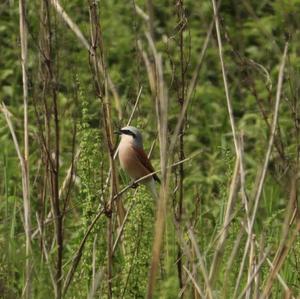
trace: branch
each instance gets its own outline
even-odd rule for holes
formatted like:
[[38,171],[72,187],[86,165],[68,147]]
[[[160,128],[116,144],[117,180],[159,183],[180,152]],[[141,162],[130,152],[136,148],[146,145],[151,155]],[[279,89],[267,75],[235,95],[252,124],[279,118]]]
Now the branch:
[[279,111],[279,106],[281,98],[281,93],[283,81],[284,74],[284,70],[288,48],[288,42],[286,42],[283,55],[281,61],[280,70],[278,75],[278,79],[276,96],[276,100],[274,109],[274,113],[271,130],[268,146],[264,162],[262,171],[260,177],[260,179],[254,200],[254,206],[253,210],[246,244],[242,261],[240,267],[239,275],[238,276],[234,293],[234,297],[236,297],[239,285],[243,272],[245,261],[248,251],[250,245],[254,222],[255,222],[257,210],[263,187],[267,171],[272,150],[276,131]]
[[[89,51],[92,56],[96,54],[94,49],[89,43],[82,33],[77,25],[72,20],[68,15],[64,9],[60,4],[58,0],[50,0],[52,5],[65,22],[73,32],[85,48]],[[118,112],[119,119],[122,119],[122,115],[121,102],[116,88],[111,78],[107,72],[106,76],[107,76],[108,85],[113,96],[115,101],[116,108]],[[98,66],[103,75],[105,71],[102,66],[100,62]]]

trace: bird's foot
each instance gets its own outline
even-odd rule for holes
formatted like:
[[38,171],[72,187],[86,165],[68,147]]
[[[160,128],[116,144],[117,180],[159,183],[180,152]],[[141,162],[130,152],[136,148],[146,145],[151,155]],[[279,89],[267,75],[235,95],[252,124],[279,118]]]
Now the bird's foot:
[[138,183],[132,182],[131,187],[131,188],[135,189],[140,185]]

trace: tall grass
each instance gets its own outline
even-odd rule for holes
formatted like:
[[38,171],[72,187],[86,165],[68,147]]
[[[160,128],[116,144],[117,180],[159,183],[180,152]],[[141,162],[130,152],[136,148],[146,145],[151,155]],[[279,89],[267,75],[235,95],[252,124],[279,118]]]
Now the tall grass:
[[[244,22],[244,14],[255,18],[257,26],[248,19],[239,33],[232,21],[235,17],[227,3],[213,0],[201,3],[179,0],[171,7],[163,2],[152,1],[112,4],[108,1],[92,1],[71,3],[48,0],[31,3],[19,0],[19,18],[20,63],[18,72],[22,88],[15,91],[18,99],[23,97],[23,106],[17,101],[1,101],[1,121],[5,150],[2,155],[0,179],[1,250],[0,292],[6,298],[141,298],[296,298],[300,295],[298,271],[300,222],[298,209],[299,137],[298,85],[295,73],[298,34],[291,21],[287,37],[280,33],[281,27],[269,15],[268,9],[279,15],[279,4],[271,1],[252,7],[249,0],[233,7]],[[161,179],[158,201],[153,201],[143,186],[133,189],[143,178],[131,183],[116,161],[119,141],[112,132],[127,124],[142,128],[145,146]],[[255,48],[263,36],[271,40],[261,51],[273,51],[274,56],[262,55]],[[246,51],[238,46],[236,36],[247,41]],[[261,25],[260,20],[277,27],[275,32]],[[286,12],[293,15],[293,10],[286,4]],[[32,13],[38,7],[39,14]]]

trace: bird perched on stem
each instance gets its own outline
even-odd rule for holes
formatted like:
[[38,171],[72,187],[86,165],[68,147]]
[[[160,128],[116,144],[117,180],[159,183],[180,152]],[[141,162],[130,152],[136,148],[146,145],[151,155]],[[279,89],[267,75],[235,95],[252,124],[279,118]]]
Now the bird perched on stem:
[[[122,169],[133,179],[136,180],[154,172],[154,169],[149,159],[145,153],[143,147],[143,141],[142,136],[139,130],[132,126],[126,126],[119,130],[117,134],[121,135],[121,140],[119,146],[119,158]],[[141,183],[146,185],[154,197],[157,198],[158,196],[155,184],[155,180],[160,183],[160,180],[156,174],[153,175],[142,180]]]

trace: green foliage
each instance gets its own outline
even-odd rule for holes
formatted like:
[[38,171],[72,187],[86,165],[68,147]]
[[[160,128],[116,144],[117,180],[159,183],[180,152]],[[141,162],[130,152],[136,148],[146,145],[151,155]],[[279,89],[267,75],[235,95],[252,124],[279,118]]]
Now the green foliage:
[[[102,151],[100,150],[101,144],[100,129],[91,127],[91,124],[93,116],[90,109],[91,105],[80,85],[79,81],[77,81],[78,91],[78,98],[81,105],[81,119],[78,132],[80,156],[79,156],[77,176],[80,180],[79,199],[79,203],[83,206],[82,211],[80,232],[73,241],[75,245],[75,250],[91,222],[95,214],[101,205],[99,200],[100,196],[98,191],[101,185],[101,163],[103,163]],[[75,276],[75,287],[73,291],[78,295],[83,296],[90,290],[92,278],[93,250],[94,238],[89,238],[86,243],[84,253],[81,261],[82,265],[81,271]],[[105,259],[105,239],[96,236],[105,232],[105,219],[101,219],[95,226],[93,230],[96,240],[96,247],[97,251],[96,258],[96,265],[102,264]],[[80,288],[76,286],[80,281]],[[85,284],[85,288],[81,287]]]
[[131,208],[130,213],[124,234],[125,253],[124,262],[124,266],[122,274],[122,284],[121,293],[124,292],[123,294],[124,298],[144,298],[146,290],[147,284],[148,271],[151,259],[154,221],[154,212],[155,202],[144,186],[140,186],[135,195],[129,199],[129,205]]
[[[251,207],[266,151],[273,115],[279,66],[285,41],[289,37],[289,47],[279,114],[278,128],[254,228],[257,241],[263,239],[265,248],[270,248],[270,261],[274,257],[281,240],[281,232],[290,195],[291,177],[299,172],[299,153],[300,39],[299,22],[300,0],[234,1],[221,1],[220,18],[224,57],[236,126],[244,145],[245,187]],[[102,194],[107,201],[109,190],[103,191],[109,168],[100,102],[95,99],[94,80],[91,69],[92,57],[50,4],[53,69],[56,76],[55,86],[58,98],[60,134],[60,187],[72,160],[74,122],[78,123],[74,149],[80,149],[75,182],[71,187],[69,204],[64,219],[64,242],[63,263],[66,274],[81,240],[95,214],[104,203],[100,201]],[[187,112],[184,135],[184,151],[186,157],[197,154],[194,158],[184,164],[184,210],[181,231],[189,250],[191,246],[186,231],[192,224],[208,270],[213,257],[217,237],[223,222],[235,160],[235,155],[222,78],[216,36],[213,32]],[[98,0],[106,67],[120,97],[123,115],[120,121],[112,94],[108,93],[114,129],[124,125],[132,111],[139,88],[144,87],[132,123],[143,130],[145,150],[149,150],[157,135],[157,120],[143,55],[138,48],[138,40],[152,64],[153,58],[145,34],[149,24],[134,10],[135,4],[147,14],[147,1],[118,1]],[[6,299],[21,297],[24,286],[25,242],[21,174],[19,162],[12,139],[2,112],[0,118],[0,295]],[[124,201],[125,209],[131,208],[123,236],[113,258],[113,293],[115,298],[141,298],[145,294],[153,236],[155,204],[141,185],[136,194]],[[30,150],[29,165],[33,231],[37,228],[36,211],[40,219],[50,211],[50,181],[44,180],[45,170],[41,132],[44,128],[43,89],[41,37],[40,1],[26,1],[28,32],[29,125]],[[4,102],[12,114],[12,122],[23,154],[23,112],[18,1],[0,2],[0,102]],[[170,101],[168,119],[169,137],[173,133],[179,113],[178,90],[180,83],[180,31],[183,27],[178,18],[178,7],[174,4],[181,1],[153,0],[155,44],[162,56],[165,82]],[[86,298],[91,286],[93,245],[95,239],[96,271],[103,267],[102,279],[95,295],[107,297],[107,223],[104,214],[97,223],[87,241],[82,258],[65,298]],[[211,1],[183,0],[186,19],[183,35],[186,91],[192,79],[213,16]],[[171,192],[168,202],[167,223],[155,298],[177,298],[179,290],[177,260],[178,233],[175,228],[174,203],[177,195]],[[230,226],[215,290],[220,296],[223,289],[227,299],[232,297],[246,241],[246,234],[242,235],[230,272],[226,267],[246,215],[239,192],[235,209],[236,214]],[[32,240],[34,267],[33,282],[34,298],[46,298],[54,294],[39,234]],[[299,285],[300,242],[296,239],[280,273],[297,298],[300,293]],[[79,0],[70,1],[62,0],[61,5],[83,33],[86,39],[90,41],[89,7],[87,2]],[[55,271],[54,227],[52,222],[44,227],[45,244],[50,256],[50,264]],[[272,298],[281,298],[285,295],[279,282],[275,279]],[[260,280],[262,286],[270,272],[269,264],[263,263]],[[190,269],[197,258],[185,254],[182,259]],[[114,209],[113,218],[113,241],[117,234],[119,225]],[[159,166],[158,146],[156,142],[152,160],[154,166]],[[120,170],[120,187],[125,186],[130,179]],[[202,289],[204,282],[198,267],[196,279]],[[172,192],[176,187],[177,171],[172,173]],[[195,293],[190,283],[185,294],[187,298]],[[246,270],[242,277],[241,290],[246,284]],[[177,161],[179,156],[178,148],[170,160]],[[48,114],[54,109],[50,104]],[[54,124],[51,120],[52,134]]]

